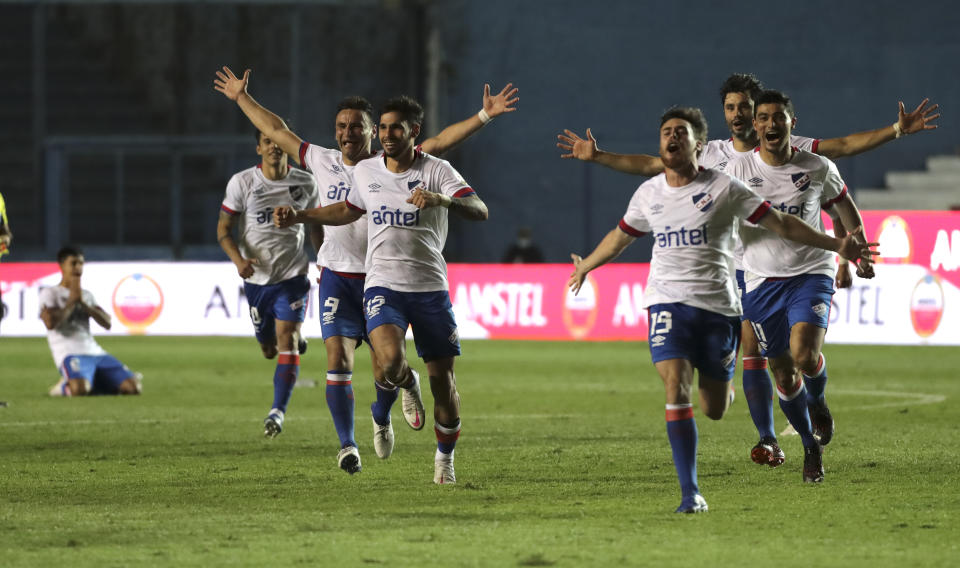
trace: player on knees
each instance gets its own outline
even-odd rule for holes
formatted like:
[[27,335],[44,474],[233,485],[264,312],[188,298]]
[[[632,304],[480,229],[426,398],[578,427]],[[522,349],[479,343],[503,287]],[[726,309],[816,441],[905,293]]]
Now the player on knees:
[[139,394],[142,390],[142,374],[134,372],[106,351],[95,341],[90,331],[90,318],[109,331],[112,318],[97,303],[92,293],[82,288],[81,283],[85,259],[82,250],[66,245],[58,252],[57,259],[62,277],[58,285],[40,289],[40,317],[47,329],[48,341],[52,355],[63,378],[49,390],[50,396],[65,396]]
[[[729,137],[707,141],[699,160],[700,167],[723,170],[732,162],[752,152],[759,145],[759,137],[753,123],[756,99],[763,90],[761,82],[751,74],[736,73],[729,76],[722,85],[719,93]],[[751,450],[751,457],[756,463],[776,467],[784,462],[784,455],[778,444],[774,428],[773,387],[767,370],[767,359],[762,356],[750,320],[741,321],[741,351],[743,359],[743,392],[760,440]],[[928,106],[929,99],[925,99],[909,114],[900,101],[896,122],[889,126],[830,139],[815,139],[790,134],[790,145],[833,159],[856,155],[907,135],[938,128],[934,122],[939,116],[937,104]],[[595,162],[622,172],[653,177],[662,171],[663,165],[659,156],[618,154],[601,150],[588,128],[584,139],[568,129],[558,136],[557,146],[565,152],[561,157]],[[822,441],[829,442],[833,426],[822,413],[814,423],[815,434]],[[735,277],[742,295],[743,270],[741,265],[742,247],[738,245],[734,250]],[[838,288],[851,283],[848,265],[842,258],[837,271],[836,283]],[[845,233],[842,223],[835,221],[835,234],[842,237]],[[858,275],[866,276],[858,265]]]
[[[485,220],[488,215],[486,206],[450,164],[417,149],[415,144],[423,119],[423,108],[410,97],[397,97],[384,104],[379,125],[379,138],[384,151],[383,156],[360,162],[354,170],[354,188],[343,202],[312,210],[279,209],[274,216],[279,227],[301,222],[341,225],[358,220],[366,213],[368,243],[367,268],[364,296],[366,327],[377,361],[383,372],[381,386],[384,392],[394,388],[415,388],[419,382],[417,373],[408,365],[405,348],[405,332],[412,326],[417,353],[426,362],[434,404],[435,431],[437,439],[434,483],[455,483],[454,450],[460,431],[459,395],[456,388],[454,361],[460,353],[460,343],[449,297],[445,263],[442,254],[447,232],[448,210],[468,219]],[[393,400],[379,397],[371,408],[375,424],[387,420]]]
[[[273,438],[282,432],[285,417],[294,386],[299,375],[300,356],[306,349],[306,341],[300,336],[300,327],[304,320],[310,285],[307,275],[310,262],[303,250],[305,235],[303,227],[277,228],[272,224],[272,211],[279,206],[313,207],[319,204],[317,187],[311,174],[288,166],[288,154],[269,136],[259,130],[255,132],[257,154],[261,156],[260,164],[235,174],[228,183],[217,226],[218,243],[235,265],[239,275],[244,281],[244,289],[256,338],[266,359],[278,358],[273,374],[274,394],[271,408],[264,422],[264,437]],[[312,227],[310,237],[313,246],[318,249],[323,239],[322,227]],[[239,237],[232,236],[236,225]]]
[[697,476],[698,433],[694,417],[692,396],[694,369],[698,374],[697,386],[701,409],[710,419],[721,419],[729,403],[729,382],[733,375],[739,331],[740,302],[732,283],[729,266],[735,228],[740,219],[760,224],[789,238],[835,250],[840,248],[851,258],[858,258],[867,247],[855,243],[851,235],[840,241],[781,214],[739,181],[717,170],[699,169],[697,159],[706,140],[707,124],[699,109],[673,107],[660,120],[660,155],[666,170],[637,188],[621,221],[585,259],[572,254],[575,269],[567,285],[576,293],[590,271],[614,259],[638,237],[651,232],[654,238],[651,269],[643,302],[649,311],[649,346],[653,362],[665,386],[667,431],[683,499],[676,512],[691,513],[707,511],[707,503],[700,494]]
[[[367,243],[367,227],[364,221],[340,226],[328,226],[317,259],[320,276],[321,329],[327,353],[327,402],[340,442],[338,465],[350,474],[361,470],[360,457],[354,437],[354,404],[352,382],[354,351],[366,336],[363,309],[363,292]],[[338,104],[335,116],[335,138],[339,149],[328,149],[302,140],[286,126],[281,118],[255,102],[248,92],[249,70],[239,79],[227,67],[218,74],[217,89],[236,102],[254,125],[266,133],[313,174],[321,187],[320,206],[343,202],[354,186],[352,173],[358,162],[381,154],[372,150],[372,141],[376,133],[372,106],[362,97],[347,97]],[[424,426],[423,406],[418,384],[406,389],[399,390],[384,383],[382,370],[371,353],[377,400],[373,406],[374,448],[379,458],[390,457],[395,443],[389,411],[400,392],[404,419],[417,431]],[[498,94],[491,95],[489,85],[484,86],[481,112],[450,126],[420,144],[421,151],[440,156],[499,115],[515,111],[517,89],[508,83]]]
[[[779,393],[781,407],[800,436],[805,449],[804,481],[819,483],[823,478],[820,446],[829,443],[833,431],[833,422],[823,394],[827,376],[824,358],[821,353],[833,293],[835,261],[833,255],[814,246],[798,246],[769,231],[744,225],[740,233],[744,248],[743,259],[744,272],[743,289],[744,319],[751,321],[762,355],[769,357]],[[747,182],[757,193],[771,202],[774,208],[818,230],[822,230],[821,207],[859,238],[863,230],[862,220],[835,165],[828,159],[790,145],[790,134],[796,120],[791,99],[777,91],[765,91],[757,97],[754,124],[760,140],[759,149],[728,165],[728,173]],[[858,274],[867,278],[874,276],[869,255],[858,267]],[[753,450],[754,462],[763,448],[762,440]],[[814,434],[814,428],[820,432],[819,443]]]

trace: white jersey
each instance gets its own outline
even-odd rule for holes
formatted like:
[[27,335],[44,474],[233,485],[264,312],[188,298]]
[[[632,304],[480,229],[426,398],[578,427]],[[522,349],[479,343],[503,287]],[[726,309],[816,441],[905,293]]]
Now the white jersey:
[[[711,168],[724,171],[729,164],[753,152],[753,149],[742,152],[735,149],[732,137],[724,140],[717,139],[708,141],[699,158],[699,165],[704,168]],[[821,140],[801,136],[791,135],[790,144],[794,147],[815,153]],[[733,263],[736,270],[742,270],[743,245],[738,236],[735,232],[735,243],[733,257]]]
[[367,213],[368,240],[365,289],[378,286],[401,292],[447,291],[448,287],[445,261],[442,254],[448,232],[448,208],[434,207],[421,210],[406,201],[417,188],[454,197],[462,197],[474,194],[473,190],[454,168],[445,160],[417,151],[413,164],[407,171],[398,174],[388,170],[384,158],[368,159],[359,163],[354,171],[355,187],[346,198],[347,206]]
[[[355,222],[340,226],[324,226],[324,242],[317,254],[317,265],[338,272],[359,274],[364,272],[367,246],[367,221],[365,216]],[[354,185],[353,176],[354,166],[344,164],[341,151],[324,148],[304,142],[300,150],[300,162],[315,176],[319,189],[320,206],[326,206],[344,201]],[[371,159],[378,157],[378,152]]]
[[301,275],[308,274],[309,261],[303,249],[305,229],[301,223],[283,229],[273,226],[272,211],[279,206],[290,206],[296,209],[314,208],[318,206],[319,200],[316,183],[310,174],[300,169],[290,168],[286,177],[280,180],[270,180],[264,176],[259,165],[237,173],[229,180],[221,209],[229,214],[240,216],[238,246],[244,258],[258,259],[253,275],[244,281],[258,285],[274,284]]
[[770,205],[739,181],[717,170],[701,170],[694,181],[682,187],[672,187],[667,184],[665,174],[660,174],[641,185],[635,192],[619,225],[621,230],[637,238],[652,231],[654,239],[651,266],[644,298],[644,307],[662,303],[681,303],[729,316],[738,316],[742,312],[729,267],[732,251],[734,229],[741,218],[755,224],[769,209]]
[[[723,140],[717,139],[708,141],[704,147],[698,160],[699,165],[704,168],[710,168],[724,171],[729,163],[753,151],[753,149],[743,152],[738,151],[734,146],[733,139],[729,138]],[[790,140],[791,146],[811,152],[816,153],[820,140],[801,136],[791,135]]]
[[[56,327],[47,331],[48,342],[56,366],[60,368],[65,358],[71,355],[103,355],[107,352],[95,341],[90,331],[90,317],[81,310],[76,310]],[[58,285],[50,287],[42,288],[39,293],[39,302],[41,313],[44,308],[61,309],[67,305],[70,292],[69,288]],[[84,289],[81,293],[81,299],[87,306],[98,306],[92,293]]]
[[[847,189],[834,163],[828,159],[812,153],[800,150],[795,152],[790,161],[782,166],[770,166],[763,161],[758,150],[729,165],[728,173],[742,180],[752,189],[771,203],[772,207],[784,213],[796,216],[818,231],[823,231],[821,209],[828,209],[846,195]],[[761,227],[743,226],[739,229],[744,248],[743,264],[747,291],[752,291],[768,277],[790,277],[805,274],[821,274],[833,277],[835,270],[834,252],[784,239],[778,235]]]

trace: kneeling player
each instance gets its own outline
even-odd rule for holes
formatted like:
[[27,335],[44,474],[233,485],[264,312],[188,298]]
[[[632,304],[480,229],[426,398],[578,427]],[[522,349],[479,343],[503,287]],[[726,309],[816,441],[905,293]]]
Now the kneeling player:
[[97,304],[92,292],[80,288],[85,258],[80,250],[67,246],[59,251],[57,257],[62,275],[61,282],[56,286],[45,288],[40,291],[40,316],[47,329],[48,341],[53,358],[63,378],[48,391],[51,396],[111,395],[122,394],[140,394],[142,375],[133,372],[122,363],[104,350],[91,335],[89,322],[91,318],[106,330],[111,328],[111,317]]
[[587,258],[572,255],[576,267],[567,285],[576,293],[590,271],[614,259],[638,237],[652,231],[655,238],[650,272],[644,302],[649,311],[649,344],[653,361],[665,387],[667,431],[682,492],[682,501],[676,512],[691,513],[706,511],[708,506],[698,489],[696,463],[698,436],[692,408],[692,389],[694,369],[699,372],[698,384],[701,408],[710,419],[721,419],[729,403],[729,382],[733,375],[741,309],[729,272],[734,228],[740,219],[759,224],[784,237],[829,250],[839,250],[847,259],[869,254],[867,245],[857,245],[851,236],[841,240],[820,233],[792,216],[780,214],[741,182],[717,170],[699,170],[697,159],[706,140],[707,124],[699,109],[673,108],[662,116],[660,126],[660,155],[666,171],[641,185],[634,194],[624,217]]

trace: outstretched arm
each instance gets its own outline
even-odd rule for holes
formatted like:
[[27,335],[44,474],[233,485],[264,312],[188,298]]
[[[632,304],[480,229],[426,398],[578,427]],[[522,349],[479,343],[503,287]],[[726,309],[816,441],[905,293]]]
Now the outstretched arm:
[[664,171],[663,164],[660,158],[654,156],[639,154],[630,155],[613,153],[600,150],[590,128],[586,129],[586,139],[582,138],[571,130],[565,129],[563,134],[558,135],[557,147],[568,153],[560,154],[563,159],[575,158],[584,161],[595,162],[617,171],[630,174],[652,177]]
[[249,81],[250,69],[245,70],[242,78],[237,78],[228,67],[224,66],[222,70],[216,72],[217,77],[214,81],[214,88],[231,100],[235,101],[253,125],[275,143],[287,154],[294,158],[299,164],[299,153],[302,140],[290,130],[281,118],[258,103],[248,94],[247,89]]
[[588,273],[594,269],[607,263],[619,256],[636,238],[626,233],[619,228],[615,228],[607,234],[588,257],[582,259],[579,255],[571,254],[575,269],[568,282],[568,287],[577,295]]
[[857,228],[842,238],[835,238],[816,230],[795,216],[781,213],[775,209],[771,209],[758,221],[760,225],[784,238],[803,244],[839,253],[841,257],[853,260],[855,262],[862,260],[871,260],[872,256],[879,253],[870,249],[880,243],[864,243],[858,242],[858,238],[862,236],[862,226]]
[[405,201],[422,209],[433,207],[445,207],[463,217],[467,219],[480,221],[487,220],[489,216],[488,208],[482,200],[475,194],[462,197],[453,197],[443,194],[423,190],[419,188]]
[[360,218],[363,213],[359,210],[348,207],[345,200],[328,206],[302,210],[296,210],[288,206],[282,206],[274,209],[273,218],[276,227],[285,228],[298,223],[306,223],[337,226],[348,224]]
[[496,95],[490,95],[490,85],[485,83],[481,111],[464,120],[448,126],[435,136],[423,141],[421,148],[426,153],[439,156],[448,151],[479,130],[486,124],[501,114],[513,112],[517,110],[515,105],[519,99],[516,95],[519,90],[509,83]]
[[906,112],[902,101],[899,102],[898,120],[892,125],[877,129],[848,135],[843,137],[822,140],[817,147],[817,153],[831,159],[851,156],[874,149],[887,142],[914,133],[935,129],[939,126],[932,122],[940,117],[939,113],[934,114],[940,105],[934,104],[928,107],[929,99],[924,99],[911,113]]

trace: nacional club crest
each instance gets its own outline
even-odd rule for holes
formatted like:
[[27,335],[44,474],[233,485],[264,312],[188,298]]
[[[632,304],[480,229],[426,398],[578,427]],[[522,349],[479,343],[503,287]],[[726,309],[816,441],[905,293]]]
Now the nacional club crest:
[[707,193],[700,193],[692,197],[695,207],[702,212],[707,212],[712,206],[713,202],[713,198],[711,194]]
[[791,174],[791,178],[793,183],[795,187],[798,191],[802,192],[809,188],[811,182],[809,174],[801,172],[802,173]]
[[152,279],[144,274],[136,273],[121,279],[114,290],[112,299],[113,311],[122,324],[128,328],[131,333],[138,334],[144,333],[147,327],[157,319],[162,311],[164,303],[164,298],[161,287]]

